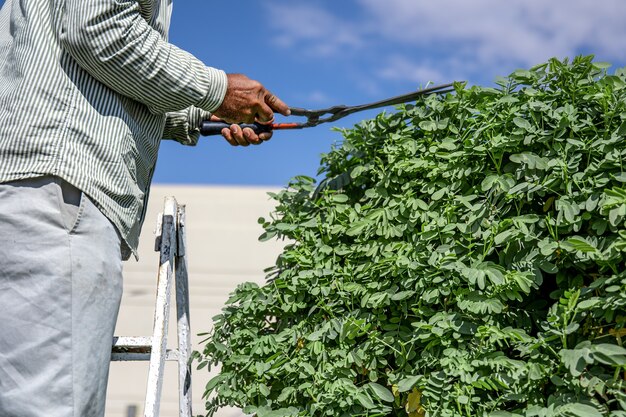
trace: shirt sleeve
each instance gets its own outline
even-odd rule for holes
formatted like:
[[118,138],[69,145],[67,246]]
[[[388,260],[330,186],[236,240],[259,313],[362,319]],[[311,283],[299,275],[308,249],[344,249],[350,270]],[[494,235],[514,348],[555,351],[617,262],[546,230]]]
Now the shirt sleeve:
[[179,111],[192,106],[211,112],[220,106],[226,93],[227,81],[226,74],[222,71],[205,65],[191,54],[167,42],[159,32],[150,26],[142,16],[138,2],[133,0],[60,0],[58,33],[61,44],[74,60],[92,76],[118,93],[145,104],[152,112],[162,114],[173,111]]
[[174,140],[184,145],[194,146],[198,142],[200,135],[200,125],[202,121],[210,119],[211,113],[193,106],[183,110],[175,112],[170,112],[166,114],[166,122],[163,137],[163,139],[169,139]]

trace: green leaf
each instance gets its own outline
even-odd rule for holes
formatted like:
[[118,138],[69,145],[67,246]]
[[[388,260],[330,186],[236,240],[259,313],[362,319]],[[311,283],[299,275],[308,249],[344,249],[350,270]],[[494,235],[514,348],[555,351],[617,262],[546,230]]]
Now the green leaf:
[[563,363],[569,370],[573,377],[577,377],[581,375],[583,371],[589,364],[593,363],[592,353],[590,348],[586,347],[583,347],[575,349],[562,349],[559,354]]
[[626,349],[617,345],[609,344],[599,344],[597,345],[593,345],[592,352],[593,350],[593,358],[598,362],[606,365],[619,366],[626,366]]
[[435,201],[438,200],[440,200],[447,192],[448,191],[447,188],[441,188],[434,193],[432,194],[431,199]]
[[429,120],[424,120],[426,121],[421,121],[419,124],[420,129],[424,130],[425,131],[433,131],[437,130],[437,124],[435,121]]
[[406,392],[410,390],[417,384],[420,379],[420,376],[409,376],[404,378],[398,382],[398,391],[401,392]]
[[601,303],[601,302],[600,298],[595,297],[590,299],[579,302],[577,307],[582,310],[585,310],[590,309],[596,306]]
[[269,241],[277,235],[277,233],[276,231],[272,231],[270,232],[266,232],[261,235],[258,239],[261,242]]
[[568,404],[562,407],[561,410],[565,415],[573,417],[603,417],[602,413],[592,406],[586,404],[578,403],[571,403],[573,404]]
[[276,223],[275,226],[277,230],[285,232],[290,232],[295,231],[298,227],[299,226],[295,224],[285,223]]
[[318,227],[318,222],[316,218],[312,218],[301,224],[298,226],[301,228],[313,228]]
[[286,387],[280,392],[282,393],[278,396],[277,401],[280,402],[287,400],[290,396],[296,392],[296,389],[293,387]]
[[218,385],[226,379],[226,376],[223,374],[218,374],[209,380],[205,388],[206,392],[210,392],[214,390],[217,386]]
[[410,290],[406,290],[408,291],[401,291],[394,294],[389,298],[394,301],[399,301],[404,300],[414,295],[416,291]]
[[508,240],[518,232],[515,230],[505,230],[497,235],[494,240],[495,245],[500,245]]
[[[620,172],[619,174],[615,174],[614,177],[617,181],[622,182],[626,182],[626,172]],[[620,134],[622,135],[626,134],[626,122],[623,123],[624,129],[624,133]]]
[[334,194],[333,196],[332,194],[331,200],[336,203],[345,203],[349,201],[349,197],[347,195],[343,194]]
[[580,207],[575,203],[566,198],[559,198],[555,204],[556,208],[559,212],[559,216],[562,216],[567,222],[571,223],[575,222],[578,217],[580,213]]
[[228,351],[227,347],[222,343],[218,342],[213,343],[213,345],[216,349],[217,350],[224,353]]
[[260,394],[264,396],[269,396],[271,391],[270,390],[268,386],[264,384],[259,384],[259,386],[258,386]]
[[537,155],[531,152],[522,152],[524,153],[514,154],[509,157],[511,161],[516,163],[526,165],[528,168],[533,169],[545,170],[548,166],[548,161],[544,158]]
[[302,363],[301,367],[302,366],[305,369],[309,376],[310,375],[314,375],[315,373],[315,369],[311,364],[307,363]]
[[517,126],[527,131],[528,131],[532,130],[532,126],[528,120],[518,117],[516,117],[513,119],[513,123]]
[[571,237],[566,240],[561,246],[569,250],[578,251],[585,253],[595,253],[599,250],[594,246],[586,239],[582,237],[576,236],[575,237]]
[[357,236],[361,234],[370,224],[370,221],[358,221],[360,222],[356,222],[346,231],[346,235],[351,236]]
[[356,396],[357,401],[365,408],[368,409],[372,409],[376,408],[376,406],[371,399],[364,391],[360,391]]
[[262,407],[257,410],[255,414],[259,417],[294,417],[298,415],[298,409],[294,407],[284,408],[273,410],[267,407]]
[[385,387],[377,383],[371,382],[366,385],[367,386],[368,386],[377,397],[383,401],[389,402],[393,402],[394,401],[394,397],[390,390],[389,390]]
[[612,66],[611,63],[605,62],[594,62],[593,65],[595,68],[600,69],[607,69],[611,67]]
[[350,173],[351,178],[354,179],[360,176],[365,172],[367,171],[367,168],[364,166],[360,165],[352,169]]

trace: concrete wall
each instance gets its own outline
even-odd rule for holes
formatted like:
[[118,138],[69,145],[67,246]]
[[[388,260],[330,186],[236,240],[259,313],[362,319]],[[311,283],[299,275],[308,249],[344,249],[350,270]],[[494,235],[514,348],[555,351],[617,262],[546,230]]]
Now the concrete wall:
[[[125,263],[124,274],[124,294],[116,331],[117,336],[148,336],[152,333],[158,257],[154,249],[154,230],[158,212],[162,210],[164,196],[174,196],[180,204],[185,204],[187,208],[187,228],[192,337],[195,350],[200,350],[198,333],[210,330],[212,317],[218,314],[229,294],[239,283],[247,281],[262,283],[264,279],[263,269],[273,265],[284,244],[276,241],[261,243],[257,240],[263,229],[257,222],[259,217],[268,217],[275,204],[267,195],[267,191],[277,191],[266,188],[238,187],[203,187],[154,185],[152,189],[140,245],[140,259],[138,263],[132,259]],[[136,416],[143,416],[143,407],[148,371],[148,362],[114,362],[111,366],[106,417],[129,417],[128,406],[135,406],[137,410]],[[161,417],[178,417],[177,376],[176,363],[169,363],[166,368],[161,405]],[[214,373],[209,374],[205,369],[196,372],[195,366],[192,380],[194,415],[204,414],[204,406],[201,397],[206,383]],[[174,347],[176,342],[175,320],[171,320],[169,347]],[[226,409],[218,414],[223,417],[241,415],[240,410]]]

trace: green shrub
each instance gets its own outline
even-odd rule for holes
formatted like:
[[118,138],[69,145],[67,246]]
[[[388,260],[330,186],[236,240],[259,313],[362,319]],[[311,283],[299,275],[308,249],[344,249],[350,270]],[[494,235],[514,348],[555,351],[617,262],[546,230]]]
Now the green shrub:
[[216,318],[199,365],[221,364],[221,373],[209,382],[206,393],[208,413],[223,405],[234,405],[261,416],[538,416],[626,416],[626,350],[621,345],[626,332],[626,275],[624,262],[626,246],[626,141],[626,70],[609,75],[604,64],[594,63],[591,57],[578,57],[571,62],[554,60],[496,81],[497,88],[456,86],[455,94],[432,96],[344,131],[344,142],[323,157],[320,172],[325,179],[317,188],[312,178],[296,177],[285,190],[273,195],[278,204],[270,222],[260,219],[266,231],[262,238],[284,237],[290,241],[262,287],[249,283],[239,286]]

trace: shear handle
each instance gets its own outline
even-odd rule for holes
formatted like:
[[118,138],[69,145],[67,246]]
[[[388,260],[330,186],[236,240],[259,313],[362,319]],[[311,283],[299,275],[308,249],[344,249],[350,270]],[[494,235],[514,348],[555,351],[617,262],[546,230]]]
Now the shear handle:
[[[307,127],[305,123],[277,123],[266,125],[255,123],[250,124],[241,124],[239,125],[242,129],[246,128],[250,128],[257,134],[268,132],[275,130],[300,129]],[[220,135],[223,128],[230,128],[231,124],[220,122],[205,121],[201,123],[200,130],[200,134],[203,136]]]
[[[230,128],[231,124],[222,122],[202,121],[200,128],[200,134],[203,136],[208,136],[221,134],[221,131],[225,128]],[[246,128],[250,128],[257,134],[265,132],[271,132],[273,129],[272,125],[263,125],[256,123],[249,124],[239,124],[242,129]]]

